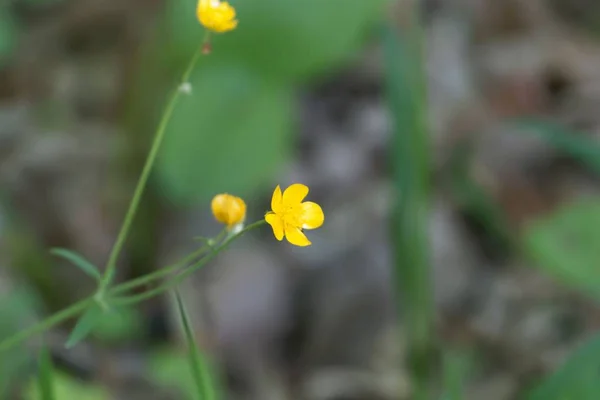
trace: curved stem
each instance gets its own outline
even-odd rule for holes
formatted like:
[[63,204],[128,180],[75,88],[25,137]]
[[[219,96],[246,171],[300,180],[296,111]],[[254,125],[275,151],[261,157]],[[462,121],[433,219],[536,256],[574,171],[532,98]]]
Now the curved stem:
[[25,340],[31,336],[38,334],[66,320],[75,316],[84,311],[93,300],[93,296],[80,301],[58,312],[37,324],[31,327],[21,331],[14,335],[0,342],[0,353]]
[[[107,262],[104,275],[100,284],[98,293],[103,293],[111,282],[115,272],[118,257],[124,245],[140,202],[151,171],[156,159],[165,135],[166,129],[173,113],[181,92],[180,87],[177,87],[173,93],[164,111],[154,137],[150,151],[135,189],[133,197],[131,201],[120,230]],[[199,48],[190,62],[182,76],[181,83],[186,83],[190,76],[202,52]]]
[[[203,253],[212,248],[209,244],[205,244],[200,248],[196,250],[177,262],[169,266],[165,267],[153,272],[123,283],[116,286],[108,292],[110,295],[116,295],[138,287],[143,286],[151,282],[170,275],[180,269],[193,262],[196,258],[200,257]],[[226,233],[224,228],[214,239],[215,243],[217,243],[221,241]]]
[[204,246],[199,249],[187,255],[186,257],[171,265],[160,269],[156,271],[123,283],[112,288],[108,293],[112,295],[120,294],[132,289],[145,285],[153,281],[160,279],[169,275],[184,267],[203,254],[210,247]]
[[193,273],[202,267],[228,246],[232,241],[249,231],[265,224],[265,220],[261,220],[252,224],[251,224],[238,233],[229,237],[218,246],[213,249],[213,251],[207,254],[195,264],[186,269],[179,274],[155,288],[139,294],[124,298],[113,300],[113,304],[120,305],[131,305],[154,297],[170,289],[179,284]]
[[[0,353],[22,342],[32,336],[40,333],[68,319],[75,317],[87,308],[91,302],[96,301],[96,296],[91,296],[72,305],[54,314],[42,321],[0,342]],[[179,283],[215,256],[226,247],[234,240],[250,230],[265,224],[263,219],[248,226],[238,233],[227,238],[211,252],[196,263],[169,281],[158,287],[147,292],[138,295],[120,299],[112,303],[116,305],[124,305],[133,304],[155,296],[161,293]],[[111,294],[117,294],[142,285],[167,275],[173,272],[199,256],[208,248],[204,247],[187,256],[178,263],[150,274],[116,286],[111,290]]]

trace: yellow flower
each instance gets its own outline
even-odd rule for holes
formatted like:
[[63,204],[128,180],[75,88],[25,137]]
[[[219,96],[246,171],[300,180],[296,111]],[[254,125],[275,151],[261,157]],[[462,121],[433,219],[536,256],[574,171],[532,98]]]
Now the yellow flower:
[[292,244],[299,246],[309,246],[311,243],[303,232],[303,229],[315,229],[320,227],[324,221],[324,214],[320,206],[313,202],[302,202],[309,191],[308,187],[302,184],[295,183],[290,186],[282,193],[280,186],[277,186],[273,194],[271,204],[272,211],[268,212],[265,216],[266,222],[270,224],[277,240],[281,241],[285,235],[286,239]]
[[236,10],[227,2],[222,2],[219,0],[199,0],[197,7],[197,17],[200,23],[209,30],[218,33],[226,32],[235,29],[238,23],[236,19]]
[[211,203],[211,207],[213,214],[217,221],[226,225],[229,230],[243,223],[246,215],[246,204],[241,198],[228,194],[218,194],[213,199]]

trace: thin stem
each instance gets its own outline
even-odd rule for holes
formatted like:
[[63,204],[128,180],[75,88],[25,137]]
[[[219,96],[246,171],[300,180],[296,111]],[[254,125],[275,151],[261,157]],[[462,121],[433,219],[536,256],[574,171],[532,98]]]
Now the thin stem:
[[37,324],[31,327],[21,331],[14,335],[0,342],[0,353],[25,340],[29,337],[40,333],[64,321],[77,315],[85,310],[94,299],[91,297],[80,301],[58,312]]
[[111,303],[118,305],[129,305],[144,301],[161,294],[166,291],[171,289],[179,284],[184,280],[211,260],[224,249],[234,240],[251,230],[265,224],[264,220],[259,221],[249,225],[238,233],[229,237],[218,246],[213,249],[213,251],[207,254],[195,264],[186,269],[171,279],[157,287],[142,293],[128,297],[119,299],[114,299]]
[[[164,111],[154,137],[150,151],[135,189],[133,197],[131,201],[115,243],[110,253],[103,278],[100,284],[99,293],[103,293],[111,282],[115,271],[118,257],[124,245],[136,213],[153,166],[156,160],[157,156],[165,135],[166,129],[181,93],[180,87],[176,87]],[[200,48],[195,54],[186,69],[182,77],[180,84],[186,83],[190,76],[202,52]]]
[[[203,246],[172,265],[162,268],[156,271],[121,284],[116,286],[108,292],[111,295],[116,295],[138,287],[143,286],[151,282],[162,278],[176,272],[180,269],[193,262],[196,258],[200,257],[203,253],[212,248],[208,243]],[[219,243],[223,238],[226,233],[225,229],[214,238],[215,243]]]
[[109,292],[110,295],[116,295],[141,286],[145,285],[169,275],[184,267],[200,256],[206,251],[211,248],[207,246],[203,246],[180,260],[176,263],[148,274],[123,283],[112,288]]
[[[96,301],[97,296],[91,296],[72,305],[60,311],[31,327],[21,331],[10,337],[0,342],[0,353],[14,346],[32,336],[40,333],[68,319],[75,317],[86,309],[92,302]],[[115,301],[110,304],[120,305],[133,304],[155,296],[172,287],[180,282],[215,256],[226,247],[234,240],[250,230],[265,224],[263,219],[248,226],[238,233],[227,238],[219,245],[213,248],[213,251],[181,273],[171,280],[152,290],[150,295],[145,295],[149,292]],[[178,263],[150,274],[116,286],[109,292],[113,294],[121,293],[167,275],[199,256],[204,248],[196,251],[191,254]]]

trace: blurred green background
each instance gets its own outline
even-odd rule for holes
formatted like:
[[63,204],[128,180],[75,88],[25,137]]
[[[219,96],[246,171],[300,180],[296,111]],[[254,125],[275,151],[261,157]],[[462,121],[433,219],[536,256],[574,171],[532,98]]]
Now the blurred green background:
[[[274,186],[302,182],[312,188],[308,198],[321,204],[327,217],[323,228],[307,234],[314,245],[303,250],[275,240],[267,228],[252,232],[179,288],[198,347],[213,360],[223,398],[248,400],[507,399],[596,399],[600,394],[599,295],[600,291],[600,157],[598,105],[600,101],[600,7],[592,1],[544,0],[417,1],[399,0],[231,0],[238,13],[238,30],[211,38],[212,54],[202,57],[190,78],[191,92],[181,96],[117,271],[119,281],[134,278],[166,265],[195,248],[193,236],[214,236],[220,228],[210,215],[209,202],[216,193],[228,192],[245,198],[251,222],[265,215]],[[106,262],[168,97],[204,36],[192,0],[0,0],[0,340],[93,293],[94,281],[49,251],[53,247],[73,249],[98,266]],[[90,336],[72,348],[65,348],[73,320],[0,355],[0,399],[46,399],[48,381],[58,399],[197,399],[176,303],[165,295],[134,307],[114,309],[104,315]]]

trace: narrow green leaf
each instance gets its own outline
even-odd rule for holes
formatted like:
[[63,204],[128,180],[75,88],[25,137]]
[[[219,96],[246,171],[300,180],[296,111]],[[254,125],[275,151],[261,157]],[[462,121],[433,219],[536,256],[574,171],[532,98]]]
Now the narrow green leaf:
[[558,370],[547,378],[524,399],[528,400],[596,400],[600,391],[600,335],[597,335],[574,351],[574,352]]
[[568,285],[570,285],[595,298],[600,300],[600,270],[598,262],[600,258],[600,201],[583,201],[567,206],[551,215],[533,223],[524,231],[523,242],[525,251],[535,261],[537,266],[547,273]]
[[53,400],[56,398],[55,393],[53,379],[53,370],[54,370],[52,361],[51,356],[46,347],[42,347],[39,356],[39,361],[38,382],[40,393],[41,400]]
[[444,375],[443,379],[444,385],[444,395],[442,398],[445,400],[460,400],[464,399],[464,384],[471,368],[472,360],[472,355],[468,352],[464,350],[454,349],[449,349],[444,352],[443,363],[443,371]]
[[81,316],[70,335],[65,346],[67,348],[71,348],[73,347],[87,336],[96,326],[101,319],[103,315],[101,308],[96,304],[94,304],[88,308],[85,313]]
[[217,390],[213,380],[208,361],[199,350],[194,337],[184,305],[179,292],[175,291],[175,295],[178,309],[189,350],[189,359],[193,376],[197,389],[197,398],[201,400],[214,400],[218,399]]
[[50,250],[51,254],[61,257],[69,261],[73,264],[81,269],[85,273],[96,280],[100,281],[102,277],[99,271],[95,265],[88,261],[81,255],[73,251],[67,249],[59,248],[54,248]]
[[596,173],[600,175],[600,145],[595,141],[590,139],[580,132],[573,131],[554,122],[540,119],[529,118],[525,119],[520,119],[516,121],[519,126],[529,129],[543,139],[558,149],[567,154],[580,161]]
[[394,271],[395,289],[398,294],[398,310],[402,310],[407,325],[408,345],[410,349],[409,360],[415,400],[431,398],[433,370],[436,341],[433,320],[434,314],[429,261],[428,237],[427,233],[431,179],[430,174],[429,134],[427,123],[427,104],[422,45],[424,38],[420,23],[419,7],[415,3],[412,15],[403,31],[399,32],[392,25],[384,25],[382,34],[386,93],[394,127],[390,149],[393,181],[396,204],[391,219],[391,236],[394,252]]

